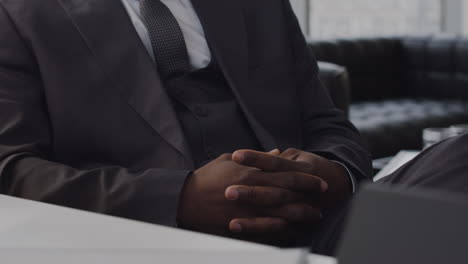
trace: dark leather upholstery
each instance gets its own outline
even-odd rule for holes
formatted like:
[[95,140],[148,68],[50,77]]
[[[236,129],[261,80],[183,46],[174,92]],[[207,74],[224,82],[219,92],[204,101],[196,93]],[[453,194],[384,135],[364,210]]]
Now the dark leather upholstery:
[[438,37],[416,38],[406,38],[402,40],[403,53],[402,57],[405,61],[407,70],[405,71],[407,80],[406,85],[411,95],[419,97],[444,98],[459,98],[468,99],[468,38],[457,38],[446,36],[440,36]]
[[320,70],[319,72],[320,78],[325,87],[327,87],[331,97],[336,107],[342,110],[347,115],[349,114],[350,96],[350,84],[348,74],[346,68],[335,64],[324,62],[319,62],[318,65]]
[[459,123],[468,123],[468,38],[442,35],[436,36],[342,40],[311,42],[310,45],[317,59],[321,61],[326,61],[346,67],[349,74],[351,96],[350,119],[358,128],[366,139],[375,158],[392,155],[402,149],[416,149],[421,147],[421,130],[427,127],[447,126]]
[[375,158],[384,157],[395,154],[398,151],[404,149],[420,149],[422,145],[422,129],[429,127],[447,127],[454,124],[468,122],[468,102],[460,100],[396,99],[371,102],[354,104],[351,108],[350,118],[359,129],[361,133],[366,140]]
[[325,41],[311,44],[317,60],[334,63],[346,67],[349,73],[352,89],[351,98],[352,102],[381,99],[385,99],[397,96],[401,92],[395,90],[395,87],[402,87],[402,61],[393,54],[401,54],[401,47],[398,41],[393,39],[377,39],[373,40],[347,40]]

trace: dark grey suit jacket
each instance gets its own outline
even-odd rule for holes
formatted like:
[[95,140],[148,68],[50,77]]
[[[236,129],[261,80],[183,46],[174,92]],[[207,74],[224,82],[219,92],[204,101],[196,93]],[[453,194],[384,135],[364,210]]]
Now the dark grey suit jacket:
[[[175,113],[153,64],[138,36],[121,2],[117,0],[0,0],[0,188],[3,193],[98,212],[161,224],[175,225],[179,193],[186,177],[193,169],[191,154]],[[345,163],[359,179],[371,173],[369,155],[355,129],[333,105],[318,79],[316,62],[309,52],[288,0],[191,0],[201,20],[211,48],[217,57],[231,87],[254,132],[265,149],[293,147],[314,152]],[[235,135],[226,135],[226,140],[235,140]]]

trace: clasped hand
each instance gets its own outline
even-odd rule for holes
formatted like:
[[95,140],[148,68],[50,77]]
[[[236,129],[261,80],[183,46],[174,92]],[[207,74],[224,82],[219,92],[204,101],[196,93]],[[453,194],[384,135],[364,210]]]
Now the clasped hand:
[[313,154],[294,149],[290,149],[282,153],[275,151],[267,153],[245,150],[236,151],[232,154],[225,154],[196,171],[187,179],[181,198],[178,217],[181,224],[194,230],[221,235],[232,236],[268,243],[292,240],[296,235],[298,226],[305,224],[311,225],[321,219],[322,215],[321,210],[342,199],[350,193],[345,171],[342,166]]

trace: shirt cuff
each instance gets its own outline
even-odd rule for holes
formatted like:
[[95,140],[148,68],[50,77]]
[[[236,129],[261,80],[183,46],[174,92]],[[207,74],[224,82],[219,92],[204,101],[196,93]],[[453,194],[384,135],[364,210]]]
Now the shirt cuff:
[[344,167],[347,172],[348,176],[349,177],[351,182],[352,192],[354,194],[356,190],[356,183],[357,183],[355,178],[351,172],[346,165],[338,161],[332,160],[331,161]]

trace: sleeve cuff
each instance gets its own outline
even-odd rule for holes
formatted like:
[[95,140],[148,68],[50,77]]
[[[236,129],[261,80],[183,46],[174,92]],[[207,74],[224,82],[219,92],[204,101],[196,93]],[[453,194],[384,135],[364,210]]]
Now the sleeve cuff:
[[350,179],[351,183],[352,193],[354,194],[356,190],[356,180],[352,173],[348,167],[342,163],[338,161],[333,160],[329,160],[344,167],[347,172],[347,174]]
[[177,218],[179,203],[179,198],[187,177],[192,171],[178,170],[171,170],[156,169],[147,171],[141,175],[144,180],[139,180],[132,190],[125,202],[119,211],[118,216],[132,219],[166,226],[177,227]]

